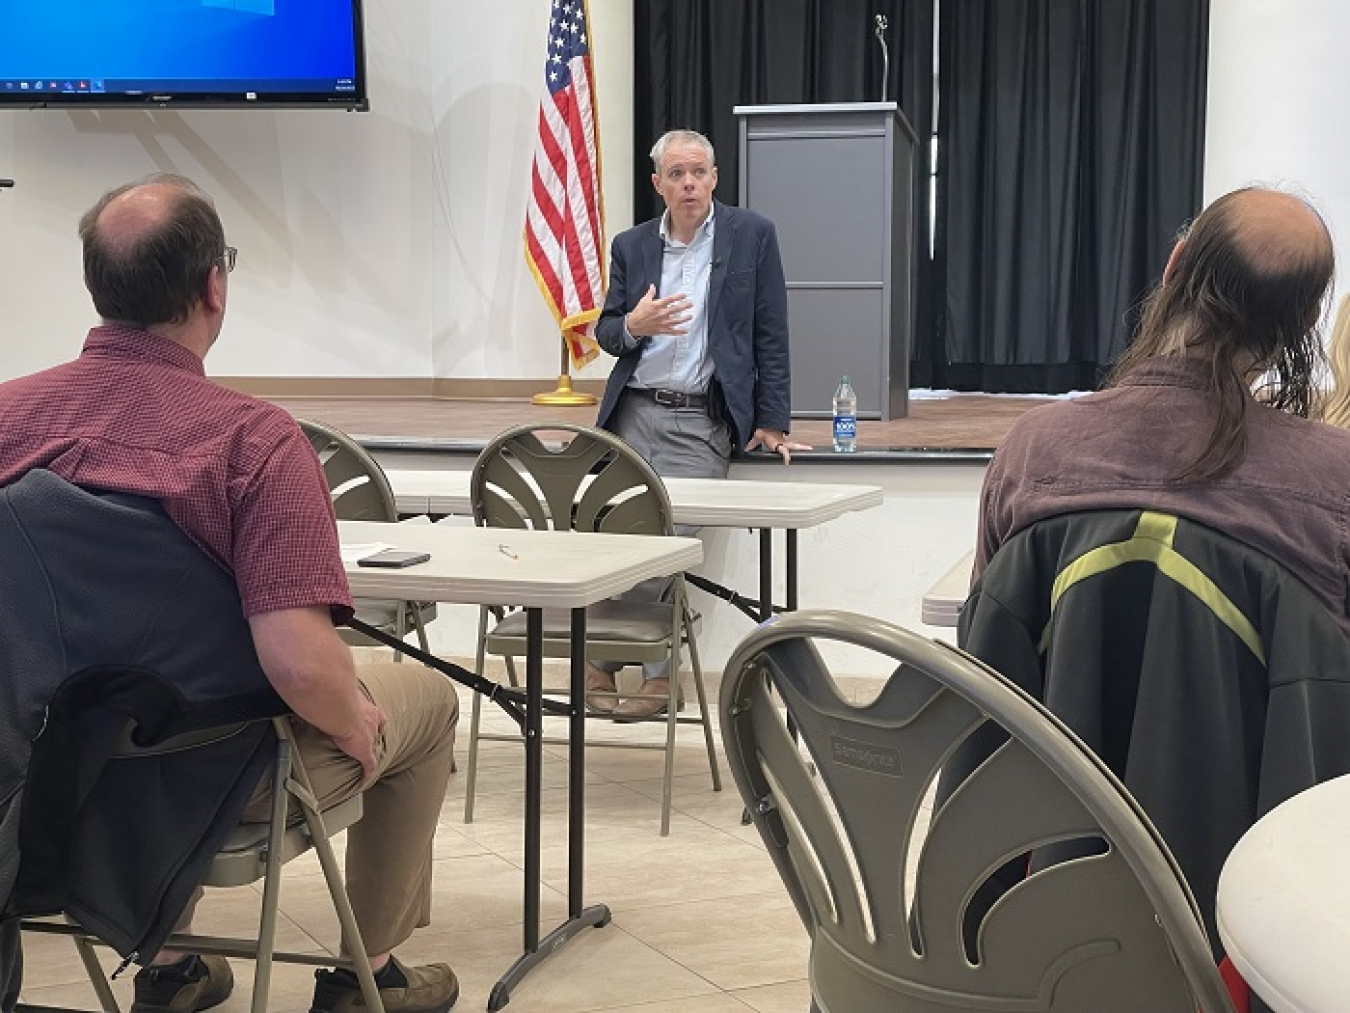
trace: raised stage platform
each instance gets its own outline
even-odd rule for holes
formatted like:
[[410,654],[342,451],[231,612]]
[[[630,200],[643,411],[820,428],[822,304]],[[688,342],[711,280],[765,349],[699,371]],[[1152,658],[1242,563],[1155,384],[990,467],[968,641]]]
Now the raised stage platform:
[[[595,407],[573,408],[536,407],[525,399],[460,399],[429,397],[273,397],[269,398],[299,417],[324,421],[360,439],[362,443],[376,449],[477,453],[488,439],[510,426],[528,422],[560,421],[590,425],[595,419]],[[873,463],[888,461],[987,461],[1015,419],[1027,411],[1048,402],[1050,398],[912,391],[909,417],[890,421],[858,421],[858,452],[846,458],[832,451],[830,419],[800,419],[793,422],[793,437],[816,448],[812,452],[793,454],[794,462],[857,460]]]

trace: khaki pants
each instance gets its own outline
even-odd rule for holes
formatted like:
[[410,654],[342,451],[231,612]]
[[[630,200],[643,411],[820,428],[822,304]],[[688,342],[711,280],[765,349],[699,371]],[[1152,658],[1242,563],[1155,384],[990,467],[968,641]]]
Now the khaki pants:
[[[328,737],[302,722],[294,723],[297,745],[321,808],[328,808],[363,792],[363,818],[348,830],[345,873],[346,887],[367,953],[374,955],[392,950],[430,920],[431,860],[433,839],[450,772],[459,705],[453,683],[440,673],[415,663],[358,665],[358,678],[368,697],[383,710],[387,720],[377,747],[377,770],[374,778],[362,784],[360,765],[336,748]],[[270,774],[245,810],[243,822],[265,822],[270,818]],[[180,919],[180,927],[189,924],[201,893],[200,888]],[[343,952],[350,952],[347,939],[342,939]]]

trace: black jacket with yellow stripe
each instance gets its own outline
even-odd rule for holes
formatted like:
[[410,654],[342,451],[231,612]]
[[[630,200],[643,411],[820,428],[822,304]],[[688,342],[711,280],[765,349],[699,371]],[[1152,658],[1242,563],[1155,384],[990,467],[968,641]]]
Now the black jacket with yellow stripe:
[[1120,510],[1063,515],[1039,521],[1001,546],[967,601],[960,622],[960,644],[1046,703],[1123,779],[1172,848],[1199,903],[1216,949],[1215,900],[1220,868],[1237,839],[1265,812],[1307,787],[1350,771],[1350,640],[1312,592],[1278,562],[1202,524],[1148,511]]

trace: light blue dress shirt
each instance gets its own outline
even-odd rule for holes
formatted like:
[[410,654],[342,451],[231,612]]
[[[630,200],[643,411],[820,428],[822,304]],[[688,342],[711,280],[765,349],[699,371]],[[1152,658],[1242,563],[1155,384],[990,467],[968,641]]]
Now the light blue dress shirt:
[[669,211],[663,215],[659,231],[664,245],[658,296],[682,293],[690,299],[689,318],[684,335],[657,335],[650,338],[628,386],[641,388],[666,389],[689,394],[703,394],[707,392],[713,373],[713,364],[708,349],[708,305],[709,285],[713,259],[714,211],[710,210],[708,217],[697,230],[692,241],[686,245],[671,238],[669,228]]

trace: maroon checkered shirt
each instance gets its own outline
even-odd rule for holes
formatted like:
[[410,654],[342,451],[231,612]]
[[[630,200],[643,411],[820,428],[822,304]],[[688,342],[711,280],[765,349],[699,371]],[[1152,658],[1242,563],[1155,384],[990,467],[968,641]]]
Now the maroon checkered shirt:
[[236,577],[245,616],[295,607],[330,606],[339,622],[350,616],[351,598],[342,564],[328,486],[313,449],[290,416],[276,406],[217,385],[205,376],[203,363],[189,350],[148,333],[116,325],[91,329],[78,360],[0,385],[0,486],[35,468],[45,468],[82,487],[143,495],[161,501],[172,520]]

